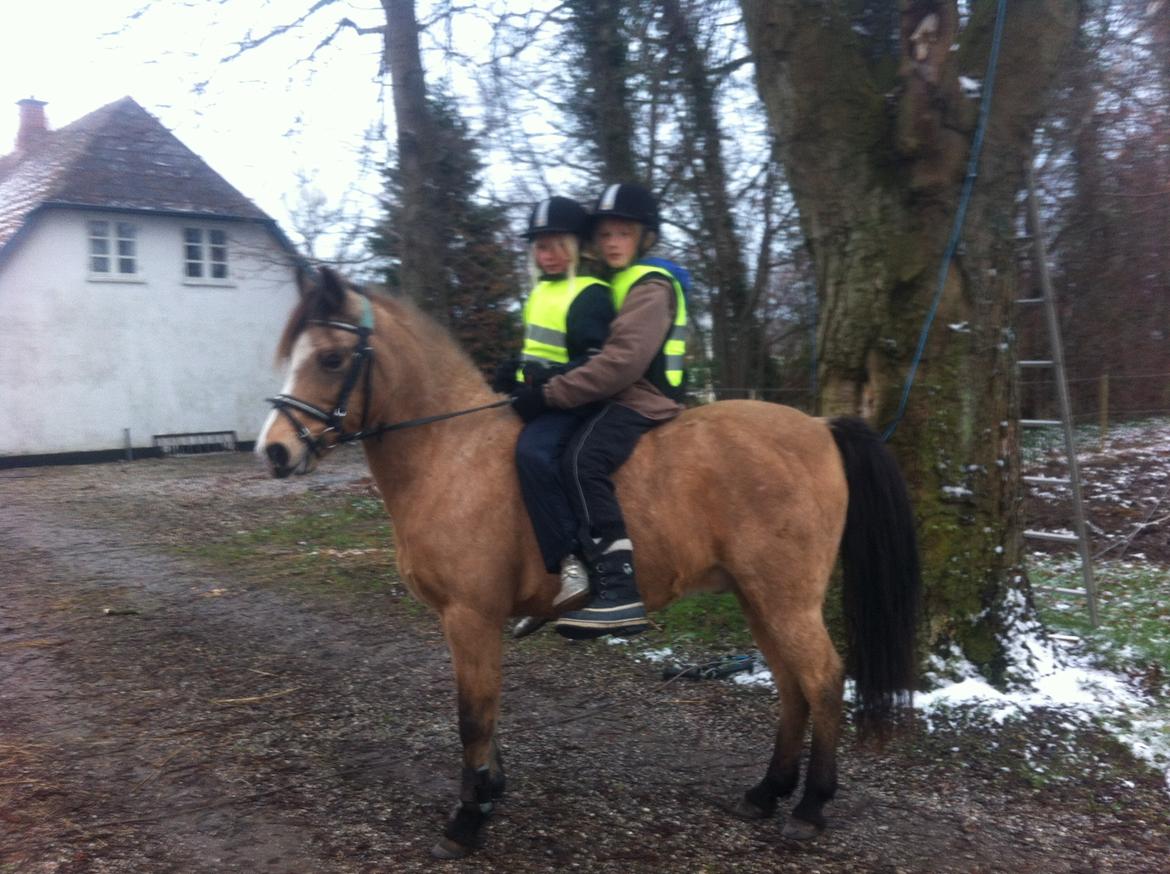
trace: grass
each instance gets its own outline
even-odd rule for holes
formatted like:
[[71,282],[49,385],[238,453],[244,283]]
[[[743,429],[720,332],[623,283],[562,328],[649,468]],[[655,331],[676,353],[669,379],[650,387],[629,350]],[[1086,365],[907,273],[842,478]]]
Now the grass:
[[[1042,619],[1051,630],[1081,637],[1087,652],[1103,667],[1117,672],[1143,676],[1148,691],[1170,695],[1165,666],[1170,665],[1170,573],[1164,568],[1138,561],[1100,561],[1094,566],[1098,601],[1099,626],[1095,629],[1091,627],[1085,598],[1038,591],[1036,597]],[[1032,556],[1029,572],[1034,586],[1057,585],[1068,588],[1080,586],[1079,563],[1055,556]]]
[[[1051,631],[1079,636],[1082,642],[1079,648],[1098,667],[1131,678],[1144,692],[1148,702],[1140,711],[1101,716],[1115,736],[1134,740],[1150,750],[1149,760],[1170,777],[1170,657],[1170,575],[1165,568],[1145,562],[1125,561],[1098,562],[1095,566],[1099,625],[1092,628],[1084,598],[1037,591],[1039,615]],[[1034,585],[1055,584],[1070,588],[1073,579],[1079,587],[1079,564],[1074,560],[1051,557],[1034,557],[1029,571]]]
[[[1063,430],[1058,426],[1043,428],[1021,428],[1020,437],[1021,459],[1024,466],[1039,462],[1052,450],[1064,452]],[[1110,440],[1123,439],[1150,429],[1164,427],[1168,421],[1164,416],[1115,422],[1107,428],[1107,435]],[[1094,423],[1074,423],[1073,438],[1078,454],[1097,450],[1101,445],[1101,427]]]
[[665,638],[656,645],[682,646],[688,649],[701,649],[738,650],[755,648],[738,602],[733,594],[701,593],[678,601],[659,611],[653,617],[665,629]]
[[278,518],[274,525],[251,531],[238,532],[235,539],[240,545],[257,544],[340,550],[384,547],[389,543],[391,535],[389,521],[381,501],[371,497],[323,497],[318,494],[302,498],[292,510]]
[[396,582],[393,560],[393,544],[389,520],[380,501],[373,497],[329,496],[314,494],[301,497],[279,511],[266,513],[263,526],[239,529],[228,536],[182,545],[178,551],[223,566],[262,565],[281,582],[309,586],[343,587],[353,591],[381,590]]

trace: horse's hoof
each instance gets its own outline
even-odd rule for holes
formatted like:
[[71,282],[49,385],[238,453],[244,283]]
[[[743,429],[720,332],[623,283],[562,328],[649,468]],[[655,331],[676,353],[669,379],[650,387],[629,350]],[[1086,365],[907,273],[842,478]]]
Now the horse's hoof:
[[745,798],[740,798],[738,802],[732,807],[730,812],[735,816],[741,819],[751,821],[757,821],[769,818],[775,811],[770,811],[760,807]]
[[797,841],[807,841],[813,839],[822,831],[821,827],[807,821],[793,817],[789,817],[785,823],[782,830],[782,836],[787,839]]
[[471,854],[474,848],[464,846],[446,837],[442,837],[431,849],[431,854],[433,858],[444,860],[450,860],[463,858]]

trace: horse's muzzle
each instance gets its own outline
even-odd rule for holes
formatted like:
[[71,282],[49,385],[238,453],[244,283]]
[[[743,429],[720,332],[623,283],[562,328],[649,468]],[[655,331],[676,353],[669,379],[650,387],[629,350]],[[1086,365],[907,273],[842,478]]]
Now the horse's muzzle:
[[272,475],[276,478],[286,478],[294,471],[294,467],[290,464],[290,455],[287,448],[282,443],[270,443],[264,450]]

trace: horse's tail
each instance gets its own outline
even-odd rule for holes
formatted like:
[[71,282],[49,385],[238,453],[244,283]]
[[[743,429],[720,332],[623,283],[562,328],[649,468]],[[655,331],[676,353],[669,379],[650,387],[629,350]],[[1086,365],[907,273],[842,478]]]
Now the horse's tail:
[[828,423],[843,460],[849,495],[846,522],[841,548],[843,568],[843,603],[848,644],[847,667],[855,682],[858,725],[862,734],[885,727],[896,709],[909,704],[917,669],[917,628],[921,587],[920,565],[913,516],[905,482],[895,460],[876,432],[859,418],[835,418]]

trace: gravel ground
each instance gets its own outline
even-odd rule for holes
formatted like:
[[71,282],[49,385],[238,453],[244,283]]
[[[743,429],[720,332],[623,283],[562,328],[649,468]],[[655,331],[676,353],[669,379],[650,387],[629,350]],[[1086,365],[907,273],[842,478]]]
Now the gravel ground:
[[0,872],[361,872],[426,870],[505,871],[853,872],[1062,872],[1170,870],[1170,830],[1162,781],[1102,736],[1081,738],[1114,764],[1056,785],[1038,785],[1021,765],[1018,750],[1047,730],[1042,718],[995,732],[968,726],[912,727],[881,751],[843,744],[839,797],[828,806],[829,830],[807,845],[783,840],[780,819],[744,824],[725,811],[761,774],[771,749],[774,701],[770,691],[723,682],[663,683],[657,667],[630,657],[628,647],[566,643],[550,633],[506,646],[502,741],[510,790],[487,831],[487,847],[466,861],[438,863],[427,855],[456,797],[459,755],[449,663],[435,620],[403,596],[388,567],[378,585],[330,587],[287,578],[279,559],[224,566],[189,547],[255,528],[309,494],[327,497],[366,490],[362,460],[353,453],[310,478],[269,481],[248,456],[234,455],[0,472],[2,584],[0,610]]

